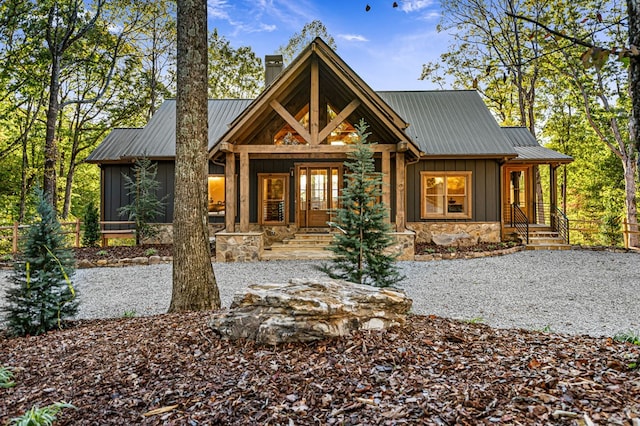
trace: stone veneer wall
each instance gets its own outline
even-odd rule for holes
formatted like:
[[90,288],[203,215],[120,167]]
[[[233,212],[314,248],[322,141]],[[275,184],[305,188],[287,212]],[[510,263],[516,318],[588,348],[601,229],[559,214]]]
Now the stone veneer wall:
[[264,233],[264,245],[267,247],[271,246],[274,242],[281,242],[286,239],[294,237],[295,233],[299,230],[297,226],[293,224],[288,225],[284,226],[269,226],[259,225],[253,222],[250,226],[250,231],[258,233]]
[[498,222],[412,222],[407,224],[407,228],[415,232],[415,243],[432,243],[432,235],[447,234],[453,234],[466,233],[477,238],[477,242],[501,242],[501,224]]
[[215,234],[216,240],[216,262],[235,262],[260,261],[264,248],[264,232],[253,232],[239,233],[241,232],[228,233],[223,231]]
[[401,261],[414,260],[415,252],[415,233],[408,230],[404,232],[396,232],[390,233],[394,239],[394,243],[386,249],[388,251],[394,253],[398,253],[396,260]]
[[[158,232],[154,237],[143,239],[142,244],[173,244],[173,224],[169,223],[162,223],[160,224],[154,224]],[[224,229],[224,224],[220,223],[209,223],[208,227],[210,236],[214,236],[218,232]]]

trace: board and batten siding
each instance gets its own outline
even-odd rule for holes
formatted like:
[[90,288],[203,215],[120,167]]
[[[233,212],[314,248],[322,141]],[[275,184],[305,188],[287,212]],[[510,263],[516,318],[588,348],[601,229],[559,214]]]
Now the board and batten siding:
[[[106,164],[102,165],[103,192],[102,197],[102,201],[103,211],[102,220],[109,221],[125,221],[129,218],[118,213],[118,208],[132,203],[133,199],[127,195],[127,190],[125,187],[125,180],[123,175],[133,176],[133,171],[134,163],[128,164]],[[173,223],[174,193],[175,188],[174,183],[175,166],[173,161],[158,161],[156,179],[159,183],[158,199],[161,199],[166,196],[165,205],[161,213],[155,220],[156,223]],[[209,170],[209,174],[224,174],[224,170],[222,166],[217,165],[210,163]],[[222,218],[212,218],[211,221],[220,221]]]
[[[494,159],[453,159],[451,160],[424,160],[407,167],[407,222],[434,221],[481,222],[500,222],[500,163]],[[472,173],[472,219],[424,219],[420,218],[421,206],[421,178],[419,174],[423,171],[435,172],[440,171],[458,171],[463,172],[468,171]]]

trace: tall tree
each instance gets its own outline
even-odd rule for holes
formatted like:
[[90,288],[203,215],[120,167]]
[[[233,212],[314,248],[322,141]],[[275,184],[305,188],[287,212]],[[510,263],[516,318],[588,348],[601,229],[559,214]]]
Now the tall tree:
[[220,307],[220,298],[211,261],[207,211],[208,131],[207,72],[207,0],[177,0],[177,74],[175,196],[173,229],[174,239],[173,288],[169,312],[215,309]]
[[208,59],[209,89],[208,93],[211,98],[228,98],[232,99],[253,98],[257,96],[263,88],[264,82],[264,71],[261,60],[255,54],[250,47],[233,48],[228,40],[219,34],[215,28],[209,38]]
[[337,50],[337,46],[334,38],[328,32],[324,24],[319,20],[315,20],[305,24],[300,33],[294,33],[287,44],[279,47],[277,53],[283,54],[283,59],[286,64],[290,63],[295,57],[317,37],[322,38],[333,50]]

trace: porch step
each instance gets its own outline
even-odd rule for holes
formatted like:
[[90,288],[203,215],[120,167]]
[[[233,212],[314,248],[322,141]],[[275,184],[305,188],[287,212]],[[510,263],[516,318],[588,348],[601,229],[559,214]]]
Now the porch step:
[[571,248],[571,246],[565,243],[558,233],[548,230],[536,230],[529,233],[529,242],[526,246],[526,250],[567,250]]
[[325,249],[330,244],[333,239],[333,235],[328,232],[301,232],[295,234],[293,238],[288,238],[280,242],[273,243],[270,247],[266,247],[260,260],[324,260],[333,258],[333,253]]

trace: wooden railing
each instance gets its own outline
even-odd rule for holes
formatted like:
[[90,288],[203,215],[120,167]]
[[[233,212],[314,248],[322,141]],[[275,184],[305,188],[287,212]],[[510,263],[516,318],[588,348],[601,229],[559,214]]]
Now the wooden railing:
[[[126,221],[100,221],[100,229],[103,247],[108,245],[108,240],[115,238],[135,238],[134,222]],[[13,225],[0,226],[0,241],[11,241],[11,253],[14,254],[19,251],[19,242],[26,234],[30,225],[22,224],[14,221]],[[72,245],[75,247],[80,247],[82,222],[78,218],[76,221],[68,222],[60,222],[62,230],[62,234],[72,236]]]
[[625,248],[629,249],[630,247],[630,239],[631,235],[640,235],[639,227],[638,223],[633,224],[629,223],[625,220],[623,222],[623,236],[624,244]]

